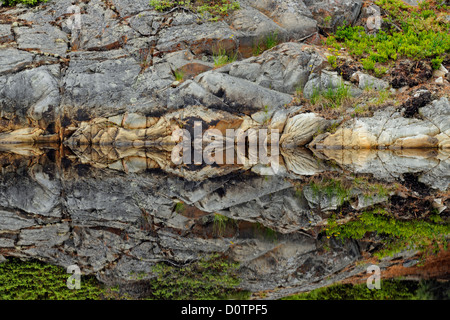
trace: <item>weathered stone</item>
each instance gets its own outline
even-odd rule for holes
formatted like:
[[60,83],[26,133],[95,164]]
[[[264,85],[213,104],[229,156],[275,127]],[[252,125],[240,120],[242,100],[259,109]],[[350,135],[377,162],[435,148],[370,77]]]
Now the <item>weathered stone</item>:
[[[13,248],[15,247],[15,243],[14,239],[4,238],[0,238],[0,248]],[[0,259],[0,264],[1,262],[1,257]]]
[[129,18],[128,22],[129,20],[130,27],[137,31],[140,35],[147,36],[148,36],[152,35],[156,33],[156,29],[154,27],[153,29],[154,21],[158,19],[158,15],[156,13],[152,12],[143,12]]
[[312,74],[310,77],[303,90],[303,96],[309,99],[314,96],[322,93],[328,90],[332,90],[335,92],[343,87],[347,87],[350,95],[356,97],[362,94],[362,90],[356,88],[350,83],[343,80],[342,77],[337,74],[337,72],[323,70],[318,74]]
[[72,43],[73,47],[78,50],[84,50],[101,51],[118,49],[123,48],[128,41],[139,36],[138,32],[129,26],[118,21],[116,13],[109,8],[105,8],[103,2],[99,0],[92,0],[86,8],[86,13],[82,15],[82,27],[79,33],[77,42]]
[[[440,133],[439,127],[426,119],[422,120],[411,118],[403,118],[399,112],[389,112],[389,110],[384,111],[376,112],[374,116],[370,118],[358,118],[344,124],[334,134],[326,136],[322,142],[316,142],[316,147],[334,148],[362,148],[389,147],[389,146],[403,148],[428,148],[437,147],[441,140],[434,137]],[[447,126],[446,117],[441,116],[440,119],[444,119],[444,129]],[[428,108],[423,111],[427,114]],[[442,122],[438,119],[437,125]]]
[[329,121],[312,113],[307,113],[303,114],[300,114],[288,119],[287,121],[280,140],[280,144],[285,148],[291,148],[299,146],[303,146],[307,144],[312,140],[314,135],[318,132],[323,130],[329,125]]
[[[417,149],[405,149],[392,151],[388,150],[335,150],[326,149],[319,151],[328,159],[333,160],[345,168],[355,173],[367,173],[372,174],[374,178],[381,179],[388,181],[392,181],[397,178],[401,178],[404,173],[415,173],[419,174],[424,173],[423,177],[427,177],[427,172],[433,172],[433,168],[437,168],[436,175],[430,175],[427,182],[428,186],[433,179],[438,184],[443,181],[440,177],[438,180],[435,176],[446,177],[447,174],[442,174],[441,170],[445,170],[446,160],[441,160],[437,157],[435,150]],[[445,181],[443,185],[448,184]],[[441,167],[441,161],[443,166],[445,167]]]
[[310,186],[305,186],[302,191],[303,195],[308,202],[309,206],[312,208],[318,208],[323,211],[329,211],[338,209],[344,202],[350,199],[350,195],[347,196],[339,194],[338,191],[333,189],[329,194],[320,190],[316,191]]
[[320,27],[328,30],[335,31],[340,26],[344,25],[344,22],[351,25],[355,22],[359,15],[362,7],[363,1],[361,0],[342,0],[338,1],[330,0],[304,0],[305,5],[309,8],[314,18],[318,23]]
[[291,177],[302,176],[311,176],[316,174],[331,169],[325,165],[315,157],[311,153],[308,149],[298,148],[290,148],[289,149],[283,148],[280,150],[283,158],[285,169],[288,173],[286,175]]
[[436,138],[421,134],[423,135],[411,136],[413,137],[400,138],[396,140],[392,147],[409,148],[434,148],[438,146],[439,142],[440,141]]
[[231,13],[230,18],[230,27],[235,30],[239,31],[239,52],[245,57],[250,57],[257,53],[258,43],[260,46],[264,44],[264,39],[269,36],[278,37],[276,38],[286,37],[288,32],[274,21],[261,12],[251,7],[247,6]]
[[14,37],[12,33],[11,26],[9,25],[4,24],[0,24],[0,44],[1,44],[13,41],[14,39]]
[[439,129],[442,134],[450,130],[450,102],[446,97],[442,97],[441,99],[433,101],[428,105],[420,109],[419,108],[419,113]]
[[0,206],[14,208],[32,214],[53,217],[61,217],[61,209],[58,205],[58,199],[61,191],[58,181],[54,179],[54,173],[49,173],[45,172],[41,165],[35,164],[28,169],[27,172],[18,174],[12,181],[8,175],[0,176]]
[[0,133],[0,144],[7,143],[25,143],[32,144],[41,136],[44,131],[42,129],[36,128],[23,128],[25,129],[21,129],[10,132]]
[[128,113],[130,114],[125,114],[123,118],[122,125],[124,128],[133,129],[145,129],[147,125],[147,119],[146,117],[139,114],[133,113]]
[[202,105],[211,108],[222,109],[226,109],[227,105],[218,97],[207,91],[201,86],[197,83],[191,80],[187,80],[180,85],[175,89],[169,92],[168,96],[167,107],[171,109],[177,109],[185,106],[192,105]]
[[37,52],[50,54],[65,57],[68,46],[68,42],[67,35],[58,28],[49,24],[45,24],[43,25],[34,25],[31,27],[20,27],[14,28],[14,32],[16,35],[16,40],[19,49],[28,50],[36,50]]
[[268,181],[261,177],[253,179],[235,186],[231,185],[227,190],[226,194],[222,195],[218,192],[213,193],[199,201],[196,205],[199,208],[204,211],[213,212],[226,209],[232,206],[244,203],[258,198],[271,193],[286,189],[292,186],[290,183],[279,178],[274,177]]

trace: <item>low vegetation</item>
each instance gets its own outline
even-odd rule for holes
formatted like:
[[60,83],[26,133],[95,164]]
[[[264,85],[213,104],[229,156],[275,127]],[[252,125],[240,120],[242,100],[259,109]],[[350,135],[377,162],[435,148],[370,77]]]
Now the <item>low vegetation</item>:
[[413,281],[409,281],[398,279],[381,280],[381,289],[377,290],[372,290],[368,289],[366,283],[354,285],[350,284],[337,284],[327,287],[321,288],[305,293],[293,295],[282,299],[283,300],[445,300],[450,299],[450,289],[448,285],[431,280]]
[[227,16],[231,11],[239,9],[240,5],[238,1],[224,0],[150,0],[150,5],[159,11],[164,11],[169,10],[176,7],[183,7],[199,14],[205,17],[206,16],[211,21],[217,21],[221,18]]
[[428,0],[421,2],[418,7],[412,7],[399,0],[381,0],[376,2],[385,14],[383,29],[374,34],[367,34],[363,26],[340,26],[335,34],[326,38],[326,43],[334,53],[344,47],[353,58],[361,63],[365,70],[372,71],[378,76],[385,74],[396,61],[403,58],[407,58],[415,60],[426,60],[430,61],[434,69],[438,69],[443,61],[449,58],[450,46],[450,24],[444,19],[448,9],[446,6],[438,5],[436,1]]
[[0,264],[0,300],[97,300],[103,298],[106,292],[93,276],[81,276],[81,289],[77,290],[72,290],[68,289],[66,284],[67,280],[71,275],[67,273],[65,269],[61,267],[46,264],[36,261],[21,261],[15,258],[11,258],[6,262]]
[[405,249],[413,249],[421,251],[426,255],[439,252],[441,245],[446,251],[448,243],[447,237],[450,233],[450,227],[448,223],[444,223],[442,219],[438,216],[433,216],[428,219],[404,220],[404,221],[396,219],[392,214],[383,209],[376,209],[372,211],[364,212],[355,220],[342,224],[338,224],[334,217],[330,218],[325,232],[328,237],[334,237],[342,240],[347,239],[363,239],[369,233],[375,233],[384,238],[383,247],[373,255],[379,258],[393,255]]
[[239,290],[237,287],[240,282],[236,272],[240,264],[230,262],[217,254],[213,255],[182,267],[177,267],[163,263],[159,263],[153,268],[153,272],[157,275],[156,279],[152,280],[150,284],[152,291],[148,299],[165,300],[198,300],[229,299],[233,298],[242,299],[248,299],[250,294],[249,292]]
[[47,2],[49,0],[0,0],[0,3],[3,3],[3,5],[8,6],[14,6],[18,4],[24,4],[28,6],[32,6],[39,5],[39,4]]

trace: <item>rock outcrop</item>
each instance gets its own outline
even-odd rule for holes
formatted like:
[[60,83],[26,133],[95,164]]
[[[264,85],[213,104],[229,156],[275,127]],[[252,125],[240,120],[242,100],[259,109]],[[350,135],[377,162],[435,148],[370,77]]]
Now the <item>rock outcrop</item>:
[[335,133],[322,136],[319,141],[314,141],[315,147],[321,149],[332,148],[351,148],[355,149],[376,148],[404,149],[413,148],[449,148],[450,104],[447,98],[441,98],[424,107],[419,109],[419,113],[423,119],[403,117],[401,110],[387,109],[375,113],[373,117],[367,118],[357,118],[344,123]]

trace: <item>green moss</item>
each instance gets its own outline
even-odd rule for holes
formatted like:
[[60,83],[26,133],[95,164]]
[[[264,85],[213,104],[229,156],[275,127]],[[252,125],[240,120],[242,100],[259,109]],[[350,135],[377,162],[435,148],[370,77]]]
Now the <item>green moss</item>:
[[179,213],[183,213],[186,209],[185,204],[182,202],[178,202],[177,204],[176,202],[175,208],[175,212]]
[[327,287],[317,289],[307,293],[298,294],[281,299],[284,300],[420,300],[448,299],[450,292],[449,287],[432,281],[425,281],[417,282],[397,279],[391,280],[381,280],[381,289],[377,290],[370,290],[365,283],[356,285],[348,284],[338,284]]
[[328,226],[326,230],[327,237],[335,237],[341,239],[363,239],[367,233],[375,232],[384,238],[384,247],[373,255],[381,258],[393,255],[408,248],[414,248],[422,251],[426,254],[437,253],[440,246],[444,246],[445,251],[447,248],[447,238],[450,231],[450,227],[448,223],[434,222],[439,220],[434,219],[426,220],[408,220],[404,221],[395,219],[386,211],[382,209],[377,209],[370,212],[364,212],[355,220],[342,225],[337,224],[336,220],[332,218],[328,220]]
[[68,289],[66,284],[67,280],[71,275],[67,273],[64,268],[35,261],[21,261],[15,258],[11,258],[6,262],[0,265],[0,300],[94,300],[101,299],[104,292],[95,277],[91,276],[81,276],[81,289],[77,290],[72,290]]
[[185,266],[181,267],[160,263],[153,267],[153,271],[158,276],[150,284],[152,290],[151,295],[146,299],[167,300],[182,300],[227,299],[233,298],[248,299],[251,293],[237,289],[240,282],[236,272],[240,264],[230,262],[217,254],[211,256]]
[[443,9],[436,6],[430,10],[432,1],[426,1],[424,5],[416,8],[405,5],[402,1],[394,0],[381,0],[376,3],[388,13],[385,22],[392,27],[387,30],[381,30],[375,35],[367,34],[362,26],[343,26],[338,28],[335,35],[327,39],[326,44],[334,48],[336,44],[345,47],[352,56],[360,61],[366,70],[378,70],[377,75],[389,71],[380,68],[376,69],[376,64],[391,61],[395,61],[401,58],[411,58],[417,60],[429,59],[436,70],[450,53],[450,28],[448,23],[438,18],[438,12]]

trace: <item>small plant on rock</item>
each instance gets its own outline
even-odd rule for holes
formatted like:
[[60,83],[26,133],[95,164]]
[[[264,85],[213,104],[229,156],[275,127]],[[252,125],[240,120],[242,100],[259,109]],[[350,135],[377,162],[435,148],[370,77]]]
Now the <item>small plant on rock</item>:
[[224,49],[218,49],[220,50],[216,53],[213,53],[213,58],[215,67],[220,67],[225,65],[236,61],[237,59],[237,53],[231,54],[227,53]]

